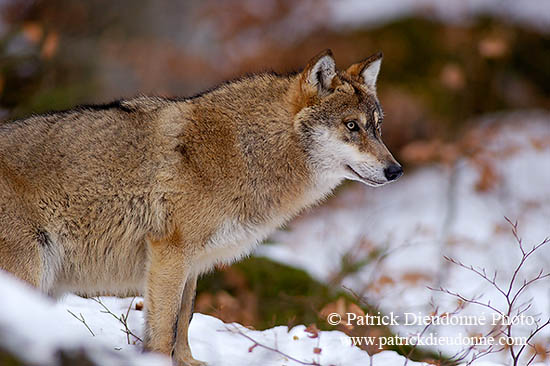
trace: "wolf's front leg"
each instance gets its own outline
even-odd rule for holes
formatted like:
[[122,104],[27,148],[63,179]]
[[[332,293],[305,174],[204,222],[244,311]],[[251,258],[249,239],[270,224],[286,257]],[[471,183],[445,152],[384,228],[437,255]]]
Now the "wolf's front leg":
[[193,312],[195,293],[196,295],[196,288],[197,278],[196,274],[190,274],[186,282],[182,298],[181,307],[178,319],[176,340],[173,357],[174,361],[180,365],[199,366],[207,365],[205,363],[194,359],[192,356],[188,341],[188,332],[189,326]]
[[150,241],[147,284],[145,303],[146,317],[144,344],[144,350],[158,352],[170,356],[174,350],[177,321],[184,288],[191,267],[187,264],[189,259],[184,252],[177,233],[161,240]]

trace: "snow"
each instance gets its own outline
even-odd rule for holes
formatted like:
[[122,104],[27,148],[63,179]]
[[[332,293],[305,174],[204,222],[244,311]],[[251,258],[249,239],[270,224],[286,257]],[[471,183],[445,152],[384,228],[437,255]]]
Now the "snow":
[[[306,363],[311,362],[316,362],[321,365],[350,365],[369,364],[370,356],[364,351],[345,342],[347,338],[345,334],[337,331],[325,332],[320,332],[318,337],[312,338],[311,334],[306,332],[306,327],[302,325],[296,326],[290,330],[285,326],[280,326],[264,331],[254,331],[235,324],[228,325],[215,318],[195,313],[195,317],[199,316],[201,327],[206,324],[208,329],[213,329],[230,337],[219,337],[213,340],[208,332],[199,333],[198,327],[191,327],[192,350],[195,356],[200,359],[205,360],[212,365],[254,365],[258,364],[272,366],[301,364],[279,353],[260,347],[254,347],[251,352],[248,351],[254,343],[238,333],[243,332],[247,336],[262,344],[277,349],[284,354]],[[380,355],[373,357],[373,365],[395,365],[395,363],[404,364],[405,358],[393,352],[384,352]],[[216,354],[212,354],[212,348],[224,351]],[[314,352],[315,348],[321,349],[319,355]],[[412,365],[421,365],[421,363],[412,363]]]
[[[98,302],[73,295],[69,295],[55,302],[41,294],[10,274],[0,271],[0,292],[2,296],[2,310],[0,314],[0,346],[15,353],[26,362],[35,365],[55,365],[58,359],[58,350],[77,352],[83,350],[97,365],[170,366],[170,360],[160,355],[141,352],[141,343],[132,337],[129,345],[121,322],[105,311]],[[262,331],[251,330],[235,323],[227,324],[216,318],[195,312],[190,327],[190,345],[194,357],[213,366],[232,366],[253,365],[276,366],[284,365],[293,366],[301,365],[297,360],[305,363],[314,361],[322,365],[358,365],[391,366],[404,363],[405,358],[393,352],[386,351],[371,357],[364,351],[350,345],[345,334],[337,331],[321,331],[316,338],[306,331],[306,327],[302,325],[289,329],[285,325]],[[142,299],[127,298],[101,297],[100,301],[112,312],[118,316],[127,312],[129,307],[128,328],[139,337],[143,334],[143,312],[136,310],[134,304]],[[85,320],[93,335],[82,322],[74,318],[68,310]],[[410,366],[420,366],[425,364],[409,362]],[[256,341],[261,345],[252,347]]]
[[[470,298],[481,295],[481,300],[500,308],[505,305],[504,298],[488,283],[467,270],[448,263],[442,256],[448,256],[467,264],[486,269],[491,276],[497,270],[497,283],[504,287],[522,256],[504,216],[519,223],[519,233],[527,250],[550,235],[550,145],[538,146],[537,141],[550,141],[550,115],[545,112],[516,112],[492,116],[480,121],[476,130],[484,135],[483,148],[474,158],[488,158],[500,178],[495,189],[480,193],[475,187],[480,176],[471,159],[462,158],[457,164],[454,185],[450,185],[451,169],[442,165],[432,165],[407,174],[396,183],[375,189],[356,185],[292,223],[288,230],[279,232],[271,239],[281,244],[260,247],[258,254],[304,269],[319,280],[327,282],[340,270],[343,256],[351,254],[352,258],[366,258],[374,249],[386,254],[364,266],[360,272],[345,278],[343,285],[361,294],[373,305],[388,313],[403,314],[407,312],[430,314],[437,304],[439,312],[452,311],[457,305],[457,300],[446,294],[433,291],[427,287],[442,287]],[[547,319],[550,315],[550,279],[545,279],[529,287],[522,297],[522,302],[533,298],[533,305],[527,314],[536,318]],[[548,270],[550,261],[550,244],[536,252],[526,263],[519,275],[518,283],[534,276],[542,269]],[[488,329],[468,326],[433,326],[430,331],[440,336],[477,333]],[[470,305],[460,315],[491,316],[493,312],[480,306]],[[423,328],[400,324],[392,329],[402,335],[415,334]],[[450,356],[464,348],[459,345],[431,347]],[[532,328],[522,325],[516,328],[518,335],[525,335]],[[545,329],[539,339],[549,345],[549,329]],[[502,362],[503,355],[491,355],[491,360]],[[496,133],[487,132],[497,125]]]
[[384,0],[342,0],[330,3],[332,13],[332,25],[338,27],[376,26],[393,20],[410,16],[429,16],[448,22],[455,22],[467,20],[480,15],[490,15],[514,21],[526,26],[535,28],[546,33],[550,30],[550,6],[547,1],[533,0],[524,0],[520,1],[510,0],[396,0],[389,1]]
[[[141,365],[155,366],[167,365],[166,358],[151,354],[143,355],[134,347],[124,347],[124,352],[120,353],[114,352],[118,344],[123,345],[122,339],[126,336],[117,330],[121,327],[106,318],[105,314],[100,313],[96,303],[89,299],[84,299],[71,295],[57,303],[41,294],[34,289],[7,273],[0,271],[0,292],[2,296],[2,312],[0,312],[0,344],[16,354],[26,362],[39,365],[54,365],[58,357],[57,350],[76,351],[85,346],[91,359],[102,365],[120,365],[123,360],[137,366]],[[95,338],[91,335],[84,325],[74,318],[66,311],[70,309],[77,314],[81,313],[96,333]],[[122,306],[125,300],[120,300]]]

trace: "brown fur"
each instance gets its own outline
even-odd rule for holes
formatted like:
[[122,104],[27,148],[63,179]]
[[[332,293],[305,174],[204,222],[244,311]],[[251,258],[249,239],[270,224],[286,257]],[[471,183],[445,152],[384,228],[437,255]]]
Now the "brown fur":
[[[344,178],[361,179],[338,161],[341,149],[361,159],[359,167],[379,178],[381,169],[394,161],[377,136],[368,129],[373,126],[372,111],[378,107],[375,92],[357,76],[363,66],[353,75],[333,71],[332,53],[325,51],[312,60],[301,74],[288,76],[262,74],[236,81],[194,98],[177,100],[149,97],[140,97],[103,106],[81,107],[69,111],[37,116],[0,125],[0,268],[11,272],[52,296],[71,290],[83,295],[144,293],[146,300],[145,349],[172,355],[177,365],[199,365],[191,356],[187,339],[188,318],[191,314],[197,276],[220,262],[229,263],[250,252],[255,244],[284,222],[324,197]],[[344,122],[350,119],[360,121],[362,130],[359,134],[347,131]],[[334,152],[325,143],[326,136],[337,148]]]

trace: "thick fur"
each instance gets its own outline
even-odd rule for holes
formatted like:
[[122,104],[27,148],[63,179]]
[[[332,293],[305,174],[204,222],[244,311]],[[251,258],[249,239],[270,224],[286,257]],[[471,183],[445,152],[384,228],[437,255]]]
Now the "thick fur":
[[[336,72],[330,51],[325,51],[312,60],[301,74],[286,76],[264,74],[243,78],[191,99],[174,100],[152,97],[140,97],[103,106],[89,106],[0,124],[0,268],[11,272],[45,292],[54,296],[69,291],[90,296],[104,293],[124,295],[142,293],[146,298],[146,349],[171,355],[177,365],[200,365],[192,358],[187,341],[188,318],[191,314],[197,276],[219,263],[229,263],[247,254],[272,231],[305,208],[318,202],[346,177],[374,185],[386,183],[382,170],[390,164],[397,164],[380,140],[379,127],[381,112],[374,88],[362,75],[372,83],[373,70],[367,70],[372,61],[357,64],[347,72]],[[350,119],[360,124],[360,132],[350,132],[345,123]]]

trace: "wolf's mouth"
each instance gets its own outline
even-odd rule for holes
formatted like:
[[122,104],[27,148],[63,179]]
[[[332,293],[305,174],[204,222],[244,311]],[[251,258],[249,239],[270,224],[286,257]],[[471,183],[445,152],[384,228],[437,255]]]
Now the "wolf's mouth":
[[347,169],[360,179],[362,181],[371,185],[375,185],[376,186],[384,184],[386,182],[381,182],[366,178],[361,175],[349,165],[346,165]]

